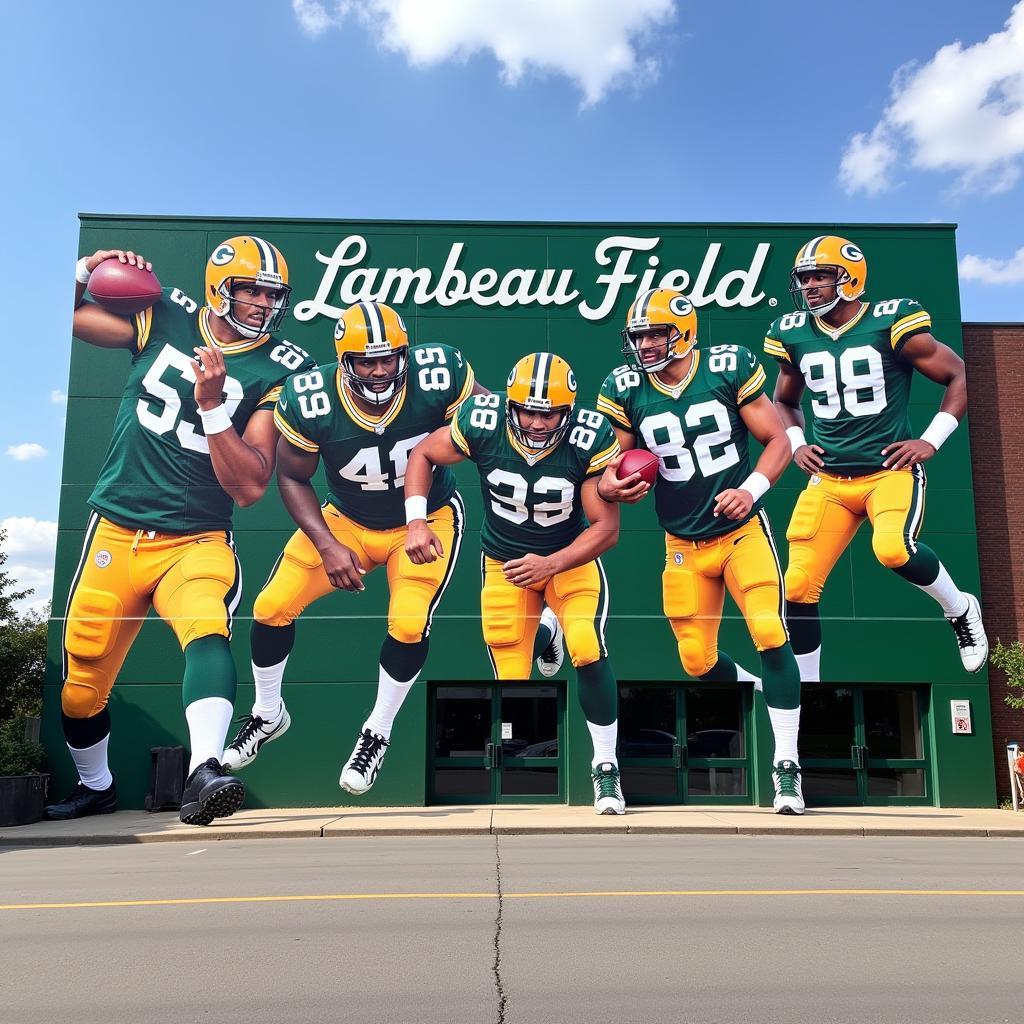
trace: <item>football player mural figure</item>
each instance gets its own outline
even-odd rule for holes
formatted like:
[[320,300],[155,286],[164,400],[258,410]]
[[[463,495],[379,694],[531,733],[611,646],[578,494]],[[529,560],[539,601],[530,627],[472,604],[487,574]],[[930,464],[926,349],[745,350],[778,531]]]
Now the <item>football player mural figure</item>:
[[[912,299],[864,300],[867,271],[864,255],[856,245],[837,236],[818,236],[799,249],[791,274],[791,290],[798,310],[774,320],[764,341],[764,351],[780,363],[774,398],[790,438],[796,463],[811,479],[798,499],[788,528],[789,562],[785,577],[788,615],[803,680],[820,679],[821,630],[818,604],[828,575],[864,520],[872,524],[872,548],[877,559],[936,600],[953,629],[964,668],[975,673],[986,663],[988,644],[977,599],[959,589],[933,551],[918,540],[925,503],[925,463],[951,435],[967,407],[964,361],[932,336],[930,315]],[[914,438],[908,413],[913,370],[946,388],[939,410],[920,438]],[[805,387],[811,389],[814,424],[810,441],[805,437],[801,400]]]
[[[716,345],[704,351],[697,348],[697,317],[693,305],[678,290],[656,289],[641,293],[630,308],[622,338],[627,364],[614,369],[603,383],[596,408],[610,418],[623,450],[645,447],[661,460],[654,488],[656,511],[667,538],[662,603],[674,634],[683,668],[690,676],[707,681],[754,679],[717,647],[726,588],[739,607],[761,660],[763,692],[775,737],[773,764],[776,812],[800,815],[804,810],[798,752],[800,681],[784,618],[782,574],[769,521],[761,507],[762,497],[791,461],[784,426],[764,391],[766,374],[753,353],[737,345]],[[600,494],[608,501],[638,502],[649,489],[636,473],[622,481],[611,472],[600,482]],[[750,434],[766,447],[751,473],[748,450]]]
[[154,305],[132,317],[119,316],[83,299],[91,272],[108,257],[149,269],[142,255],[104,249],[78,261],[74,336],[99,347],[129,349],[131,364],[109,450],[89,502],[92,509],[81,559],[71,586],[64,630],[63,729],[80,780],[67,798],[47,808],[48,818],[63,819],[117,810],[117,794],[107,757],[110,721],[107,701],[116,677],[150,607],[172,628],[184,653],[183,699],[192,755],[181,810],[181,821],[203,825],[234,812],[243,803],[244,785],[221,768],[223,746],[231,716],[237,676],[228,643],[242,582],[231,535],[233,504],[249,505],[261,499],[272,472],[277,438],[272,411],[288,374],[315,365],[305,351],[272,337],[289,305],[288,267],[278,249],[258,237],[240,235],[217,246],[206,265],[204,303],[170,287]]
[[[594,743],[591,769],[597,814],[622,814],[625,810],[617,759],[617,685],[605,647],[604,627],[608,612],[608,586],[599,556],[617,543],[619,510],[598,497],[597,480],[620,451],[608,422],[599,413],[576,407],[576,383],[569,365],[557,355],[540,351],[518,360],[508,379],[506,396],[484,394],[461,406],[449,429],[437,430],[411,454],[405,488],[409,532],[406,549],[413,563],[429,566],[446,557],[449,545],[430,516],[431,473],[469,458],[479,470],[485,513],[481,534],[482,560],[481,616],[483,633],[497,680],[526,680],[537,648],[548,643],[551,628],[561,631],[577,674],[579,699]],[[556,620],[540,626],[545,602]]]
[[[451,471],[441,469],[432,479],[425,507],[444,546],[444,557],[425,565],[407,557],[403,487],[410,451],[433,431],[449,421],[467,396],[482,392],[467,361],[458,350],[441,344],[411,346],[404,322],[395,310],[381,303],[363,302],[346,309],[334,328],[337,361],[290,378],[274,411],[281,437],[278,447],[278,483],[285,506],[298,526],[255,602],[251,644],[256,694],[253,709],[225,753],[225,764],[234,769],[250,764],[264,743],[281,737],[291,722],[281,696],[282,680],[295,637],[295,621],[312,602],[336,589],[364,591],[363,576],[385,566],[390,593],[387,630],[380,653],[377,698],[338,781],[344,790],[359,795],[371,789],[388,748],[394,719],[426,661],[432,616],[453,572],[464,530],[465,512]],[[309,482],[323,459],[329,493],[323,505]]]

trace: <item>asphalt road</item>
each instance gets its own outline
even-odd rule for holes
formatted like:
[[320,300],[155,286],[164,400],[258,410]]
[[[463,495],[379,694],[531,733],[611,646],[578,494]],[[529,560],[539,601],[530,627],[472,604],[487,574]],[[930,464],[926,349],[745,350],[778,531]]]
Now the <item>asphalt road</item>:
[[519,1024],[738,1022],[831,1024],[835,1022],[1016,1022],[1024,994],[1024,869],[1020,841],[992,839],[575,835],[302,839],[99,847],[0,849],[0,1019],[6,1024],[186,1024],[281,1024],[311,1021]]

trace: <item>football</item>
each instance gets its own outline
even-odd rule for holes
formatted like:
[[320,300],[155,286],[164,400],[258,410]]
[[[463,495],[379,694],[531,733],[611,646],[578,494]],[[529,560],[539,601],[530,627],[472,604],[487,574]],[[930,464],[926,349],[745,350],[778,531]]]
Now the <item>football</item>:
[[162,292],[160,282],[152,271],[119,261],[117,257],[111,257],[99,264],[89,278],[88,291],[100,306],[113,313],[125,316],[137,313],[151,306],[161,298]]
[[642,449],[631,449],[625,453],[617,468],[617,476],[620,480],[626,478],[635,473],[639,473],[642,479],[652,486],[657,478],[660,465],[659,459],[649,451]]

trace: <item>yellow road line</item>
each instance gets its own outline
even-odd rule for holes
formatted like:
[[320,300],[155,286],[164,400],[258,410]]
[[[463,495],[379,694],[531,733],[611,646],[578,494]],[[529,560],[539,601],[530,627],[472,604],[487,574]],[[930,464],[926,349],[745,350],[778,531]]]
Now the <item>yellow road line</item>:
[[[992,897],[1024,897],[1024,890],[974,889],[829,889],[761,889],[572,891],[503,893],[503,899],[548,899],[730,896],[735,897],[823,896],[876,896],[943,897],[971,896]],[[2,904],[0,911],[55,909],[107,908],[231,904],[360,901],[496,899],[495,892],[452,892],[448,893],[364,893],[178,898],[139,900],[125,900],[49,903]]]

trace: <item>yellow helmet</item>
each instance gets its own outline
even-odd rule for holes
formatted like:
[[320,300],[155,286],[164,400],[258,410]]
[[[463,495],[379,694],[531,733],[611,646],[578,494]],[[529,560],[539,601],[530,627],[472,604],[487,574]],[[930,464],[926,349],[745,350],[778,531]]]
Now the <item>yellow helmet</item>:
[[[811,239],[798,251],[790,277],[790,289],[797,309],[818,316],[823,316],[836,306],[840,300],[855,301],[865,292],[867,268],[863,253],[857,245],[839,236],[825,235]],[[816,269],[833,269],[836,275],[836,295],[831,301],[811,307],[805,293],[809,288],[801,285],[799,274]]]
[[[205,279],[207,304],[215,315],[225,318],[232,328],[245,337],[253,338],[278,330],[289,306],[290,292],[287,264],[282,254],[275,246],[256,236],[244,235],[227,239],[215,248],[207,263]],[[235,315],[233,289],[242,280],[278,290],[261,327],[254,327]]]
[[[664,368],[673,360],[684,358],[697,342],[697,317],[694,305],[678,290],[659,288],[640,293],[627,312],[626,325],[622,332],[622,351],[631,368],[652,373]],[[668,328],[668,340],[664,357],[647,362],[642,360],[638,343],[643,334],[663,328]]]
[[[506,415],[509,428],[514,438],[525,447],[539,451],[552,449],[560,443],[569,429],[576,396],[577,386],[573,371],[566,361],[554,353],[540,352],[522,357],[512,369],[507,381]],[[543,433],[542,437],[533,437],[520,425],[519,411],[548,413],[561,410],[562,414],[556,426],[543,431],[533,430],[532,434]]]
[[[383,303],[368,301],[358,303],[345,310],[335,326],[334,337],[336,350],[344,381],[355,395],[375,405],[382,405],[391,401],[405,386],[408,370],[409,337],[403,319],[397,311]],[[387,358],[393,355],[399,356],[395,374],[384,377],[373,377],[372,382],[355,372],[354,360]]]

